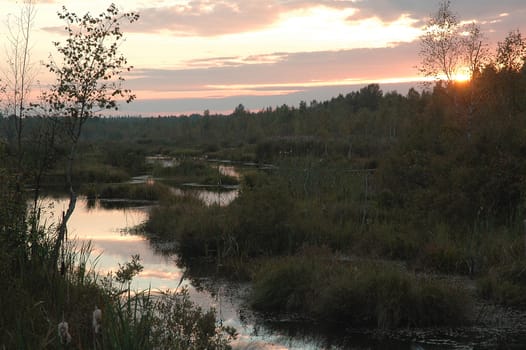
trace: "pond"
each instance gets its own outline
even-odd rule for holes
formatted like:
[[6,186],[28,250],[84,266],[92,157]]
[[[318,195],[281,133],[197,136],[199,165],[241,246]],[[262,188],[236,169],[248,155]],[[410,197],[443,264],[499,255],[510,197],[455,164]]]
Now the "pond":
[[[134,227],[146,220],[150,205],[117,207],[98,201],[89,203],[85,198],[79,197],[75,211],[68,224],[69,240],[75,239],[80,244],[90,241],[92,246],[91,263],[96,264],[95,268],[102,275],[118,269],[119,265],[129,261],[132,255],[139,254],[144,269],[134,280],[131,286],[133,290],[164,290],[177,288],[180,284],[188,288],[192,300],[205,309],[212,307],[216,308],[217,316],[225,325],[236,327],[239,336],[234,344],[234,348],[245,349],[311,349],[329,348],[313,337],[293,337],[261,324],[261,320],[243,305],[243,296],[248,290],[248,285],[236,284],[220,280],[211,280],[203,281],[207,289],[196,288],[189,278],[184,277],[184,270],[178,267],[176,263],[177,257],[159,253],[157,249],[146,238],[128,232]],[[43,203],[49,223],[59,217],[61,212],[67,208],[68,198],[60,197],[46,197]]]
[[[131,287],[135,290],[173,290],[180,285],[187,288],[192,300],[205,309],[212,307],[216,309],[218,319],[226,325],[235,327],[240,335],[233,345],[235,349],[369,349],[420,350],[461,349],[492,349],[497,347],[504,348],[522,349],[526,341],[526,320],[521,316],[508,324],[501,324],[497,327],[454,329],[408,330],[398,332],[388,333],[365,329],[346,330],[345,334],[334,334],[328,325],[315,325],[298,322],[291,319],[269,319],[253,313],[244,304],[244,298],[249,290],[249,286],[211,278],[193,278],[185,274],[185,270],[177,266],[177,256],[163,254],[156,246],[140,235],[133,234],[129,231],[146,220],[152,204],[132,202],[127,205],[101,201],[89,202],[84,198],[79,198],[76,209],[70,220],[68,227],[70,239],[75,239],[80,243],[90,241],[93,249],[91,259],[101,275],[118,269],[119,265],[129,261],[132,255],[139,253],[144,270],[134,279]],[[66,197],[47,197],[44,201],[44,206],[47,210],[47,217],[56,221],[62,211],[66,209],[68,202]],[[209,191],[207,195],[202,196],[202,200],[220,201],[224,193],[220,194]]]

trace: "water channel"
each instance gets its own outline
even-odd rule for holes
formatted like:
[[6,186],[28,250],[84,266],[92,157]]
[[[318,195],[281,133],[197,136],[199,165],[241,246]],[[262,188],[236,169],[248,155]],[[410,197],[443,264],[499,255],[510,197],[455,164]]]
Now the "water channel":
[[[147,238],[129,231],[145,221],[152,203],[127,202],[115,200],[109,201],[89,201],[81,196],[77,202],[76,208],[68,224],[69,240],[75,240],[78,246],[89,243],[92,249],[90,263],[101,276],[119,269],[119,265],[129,261],[132,255],[139,254],[144,269],[133,281],[131,286],[132,290],[173,290],[184,287],[188,289],[191,299],[206,310],[212,307],[216,310],[218,319],[225,325],[235,327],[239,335],[233,345],[234,349],[281,349],[337,349],[323,343],[323,340],[308,336],[293,336],[261,324],[262,319],[243,306],[245,295],[248,291],[248,285],[209,279],[196,288],[190,279],[184,275],[185,271],[176,264],[176,256],[163,254]],[[174,189],[174,194],[191,191],[206,204],[228,205],[237,195],[237,190],[216,192],[202,189]],[[47,225],[57,221],[61,212],[67,210],[68,198],[63,195],[45,197],[42,206],[47,218]]]
[[[424,335],[423,339],[410,334],[401,340],[395,340],[391,337],[383,337],[365,330],[347,333],[344,340],[338,339],[337,335],[329,338],[325,329],[322,336],[317,336],[324,325],[317,325],[306,327],[291,320],[270,320],[257,316],[244,306],[244,298],[249,286],[221,280],[209,279],[203,283],[207,288],[196,288],[183,269],[176,265],[176,256],[163,254],[145,238],[128,231],[146,220],[152,203],[130,203],[123,205],[105,201],[88,202],[85,198],[79,198],[75,211],[69,222],[69,237],[81,243],[91,242],[92,249],[91,260],[98,272],[102,274],[117,270],[120,264],[130,260],[131,255],[139,254],[144,269],[133,281],[132,290],[163,290],[187,287],[192,300],[205,309],[212,307],[216,309],[218,318],[226,325],[235,327],[240,335],[233,345],[235,349],[278,349],[282,350],[307,349],[386,349],[403,350],[476,349],[489,349],[493,347],[478,347],[471,339],[468,331],[453,336],[435,331],[429,335]],[[217,192],[200,189],[175,189],[175,193],[182,191],[192,191],[207,204],[216,203],[226,205],[236,197],[237,193],[235,189],[230,192]],[[48,197],[44,200],[44,207],[50,217],[56,221],[62,211],[67,208],[68,201],[64,196]],[[473,338],[479,336],[483,330],[472,334]]]

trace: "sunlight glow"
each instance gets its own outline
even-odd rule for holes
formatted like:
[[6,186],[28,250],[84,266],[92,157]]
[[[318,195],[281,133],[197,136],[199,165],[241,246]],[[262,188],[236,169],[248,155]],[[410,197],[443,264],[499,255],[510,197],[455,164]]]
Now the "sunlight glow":
[[420,81],[422,78],[418,76],[414,76],[410,77],[398,77],[382,79],[350,79],[334,80],[312,81],[308,82],[286,83],[260,84],[240,84],[218,85],[208,85],[209,88],[220,90],[232,91],[241,90],[247,91],[251,89],[273,89],[293,88],[297,89],[330,86],[341,86],[362,84],[381,83],[387,84],[387,83]]
[[459,83],[468,82],[470,79],[471,81],[471,73],[469,68],[467,67],[459,67],[453,75],[452,79],[456,82],[461,82]]
[[[278,20],[270,26],[260,29],[210,37],[198,36],[176,36],[169,33],[129,33],[128,40],[124,45],[130,62],[134,62],[137,67],[160,67],[184,69],[195,67],[195,60],[202,69],[208,64],[212,67],[222,63],[212,59],[220,57],[245,57],[239,64],[246,64],[247,58],[255,57],[271,59],[269,55],[269,47],[275,53],[285,53],[344,50],[356,48],[376,48],[389,46],[395,43],[410,42],[418,38],[422,31],[416,25],[418,21],[404,14],[394,21],[385,22],[376,17],[353,20],[356,10],[351,8],[338,10],[325,6],[319,5],[294,10],[281,13]],[[151,55],[155,47],[162,47],[163,55]],[[145,42],[152,50],[145,50]]]

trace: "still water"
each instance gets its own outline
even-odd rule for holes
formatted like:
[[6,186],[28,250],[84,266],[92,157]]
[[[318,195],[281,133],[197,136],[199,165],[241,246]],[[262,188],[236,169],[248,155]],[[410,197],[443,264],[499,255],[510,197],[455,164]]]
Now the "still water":
[[[132,255],[139,254],[144,269],[133,281],[132,290],[173,290],[182,286],[187,288],[193,301],[206,309],[214,306],[218,318],[223,324],[235,327],[240,335],[233,345],[235,349],[297,350],[302,349],[372,349],[416,350],[469,349],[493,349],[497,345],[503,349],[523,349],[525,334],[516,323],[502,328],[469,329],[461,330],[432,330],[428,333],[416,332],[407,334],[399,340],[376,334],[367,330],[350,331],[345,335],[327,335],[331,332],[322,325],[306,326],[287,319],[270,320],[257,316],[244,306],[244,297],[248,291],[248,285],[235,284],[222,280],[200,279],[198,284],[207,288],[199,288],[194,285],[197,279],[188,279],[184,270],[176,265],[176,256],[162,254],[144,237],[129,233],[132,229],[146,220],[151,206],[137,203],[132,206],[120,207],[99,201],[89,204],[85,198],[79,198],[76,209],[68,224],[69,240],[75,239],[80,243],[91,242],[92,249],[91,260],[100,275],[119,269],[119,265],[129,261]],[[44,202],[48,225],[58,220],[61,212],[67,208],[68,200],[63,197],[47,197]],[[213,203],[229,197],[222,193],[222,198],[213,199],[213,192],[203,195],[203,201],[209,200]],[[501,347],[503,343],[509,346]]]
[[[234,326],[240,335],[233,345],[238,349],[292,349],[337,349],[311,337],[293,337],[261,324],[261,320],[243,306],[243,297],[249,286],[229,283],[225,281],[204,281],[207,290],[196,289],[189,279],[183,278],[184,271],[176,265],[176,256],[169,256],[158,253],[148,240],[139,235],[130,234],[129,230],[146,220],[150,206],[146,205],[117,208],[102,204],[98,201],[89,205],[85,198],[80,197],[75,210],[68,224],[68,236],[70,240],[74,239],[80,244],[90,241],[92,246],[91,263],[96,264],[95,269],[102,275],[118,269],[119,265],[129,261],[132,255],[139,253],[144,270],[133,280],[132,290],[166,290],[184,286],[188,288],[192,300],[205,309],[212,307],[216,308],[217,316],[225,325]],[[67,209],[68,199],[64,197],[47,197],[44,202],[48,224],[56,221],[62,211]]]

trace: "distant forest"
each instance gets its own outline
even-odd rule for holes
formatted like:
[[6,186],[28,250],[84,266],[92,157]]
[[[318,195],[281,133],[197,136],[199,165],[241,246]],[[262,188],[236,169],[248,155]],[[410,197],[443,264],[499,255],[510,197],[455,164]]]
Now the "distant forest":
[[[371,84],[357,91],[325,101],[301,102],[298,108],[285,105],[250,113],[240,104],[231,115],[197,115],[174,117],[140,118],[94,118],[86,122],[82,136],[84,144],[104,150],[108,163],[116,165],[150,154],[162,154],[176,156],[203,156],[240,161],[275,163],[288,158],[309,157],[327,161],[344,162],[346,167],[357,169],[377,169],[375,179],[376,189],[390,205],[409,206],[438,213],[442,216],[462,222],[472,222],[477,218],[486,217],[510,223],[523,211],[526,180],[526,71],[498,71],[490,67],[483,71],[470,83],[438,84],[420,93],[412,88],[405,96],[395,92],[383,92],[378,84]],[[8,141],[16,136],[10,118],[1,118],[0,130]],[[51,121],[27,118],[27,135],[41,123]]]

